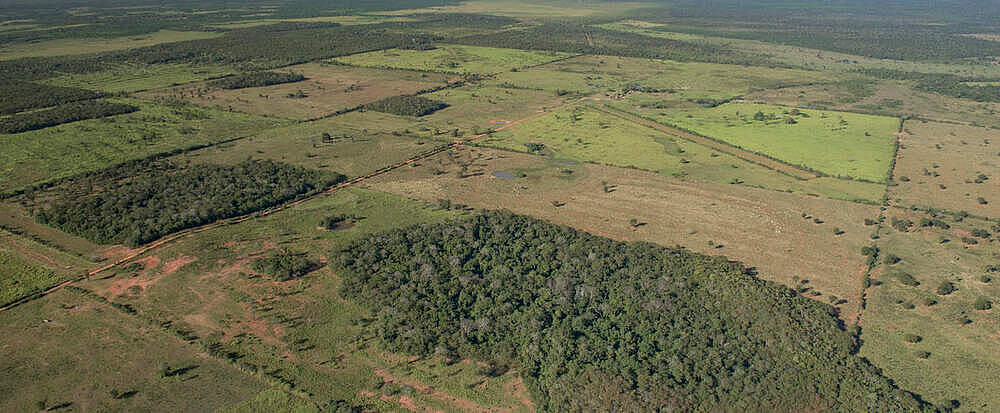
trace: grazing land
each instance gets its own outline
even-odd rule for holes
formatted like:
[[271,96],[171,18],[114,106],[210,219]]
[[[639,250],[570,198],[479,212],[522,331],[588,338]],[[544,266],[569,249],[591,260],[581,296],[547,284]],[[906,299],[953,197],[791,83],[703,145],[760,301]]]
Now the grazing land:
[[112,93],[141,91],[160,88],[213,78],[223,77],[234,72],[233,68],[224,65],[210,64],[168,64],[146,65],[121,64],[111,65],[99,71],[79,74],[62,74],[41,81],[42,83],[59,86],[67,86],[94,89]]
[[337,58],[333,60],[345,64],[366,67],[422,70],[434,72],[465,74],[479,73],[486,74],[520,69],[549,62],[571,56],[567,53],[526,51],[511,49],[457,45],[442,45],[429,50],[414,50],[392,49]]
[[134,113],[70,123],[48,128],[16,134],[0,134],[0,143],[5,149],[0,155],[0,189],[7,191],[99,169],[116,164],[153,155],[245,136],[264,128],[282,125],[281,121],[243,114],[196,107],[182,104],[156,103],[134,99],[115,99],[110,101],[133,105],[141,109]]
[[306,79],[302,81],[268,86],[228,90],[211,87],[211,83],[206,84],[198,83],[150,91],[142,96],[154,98],[181,99],[202,106],[294,119],[315,119],[391,96],[410,94],[423,90],[436,88],[447,84],[446,76],[434,73],[429,74],[408,71],[359,68],[319,63],[308,63],[288,67],[282,70],[302,74]]
[[1000,182],[997,177],[1000,164],[1000,142],[994,141],[1000,137],[996,130],[985,128],[934,122],[906,121],[894,178],[898,185],[890,188],[889,197],[895,203],[906,207],[934,208],[966,212],[981,216],[1000,217]]
[[221,36],[221,33],[209,32],[164,30],[153,33],[115,38],[84,38],[51,40],[37,43],[14,43],[0,48],[0,60],[6,60],[30,57],[44,57],[85,54],[114,51],[174,42],[215,38]]
[[885,183],[894,151],[895,134],[899,129],[900,119],[851,113],[801,109],[761,104],[731,103],[711,108],[668,110],[647,109],[637,112],[658,121],[725,142],[729,144],[836,177],[852,178],[879,183]]

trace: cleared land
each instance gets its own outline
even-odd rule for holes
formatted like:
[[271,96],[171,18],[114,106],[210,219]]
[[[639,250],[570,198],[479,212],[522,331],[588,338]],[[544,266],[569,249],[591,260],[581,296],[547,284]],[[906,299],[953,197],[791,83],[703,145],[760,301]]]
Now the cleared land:
[[[849,321],[856,314],[865,264],[859,248],[868,244],[871,231],[862,222],[877,215],[877,207],[845,202],[827,200],[725,184],[680,181],[645,171],[556,161],[519,153],[477,148],[448,152],[405,175],[394,174],[375,178],[373,188],[428,201],[446,199],[476,208],[507,209],[612,238],[684,246],[694,251],[729,257],[758,268],[761,277],[796,287],[805,278],[805,292],[816,291],[823,294],[817,298],[827,303],[831,296],[848,301],[839,305],[842,316]],[[634,217],[639,225],[634,227],[629,224]],[[835,227],[846,232],[836,236]]]
[[147,92],[141,96],[180,99],[202,106],[301,120],[323,117],[345,109],[372,102],[386,97],[413,93],[446,85],[448,80],[446,75],[397,70],[383,70],[317,63],[309,63],[285,68],[281,70],[299,73],[305,76],[307,80],[269,86],[228,90],[211,87],[203,83],[198,83]]
[[212,32],[161,30],[150,34],[111,38],[95,38],[61,39],[32,43],[15,43],[0,48],[0,60],[5,60],[28,57],[39,57],[84,54],[112,51],[154,45],[164,43],[213,38],[221,36],[222,33]]
[[[879,243],[883,258],[893,254],[902,260],[892,266],[884,262],[873,275],[882,285],[870,287],[862,325],[862,340],[861,355],[868,358],[902,386],[911,389],[932,402],[946,405],[957,399],[964,411],[994,411],[1000,408],[995,395],[1000,393],[1000,378],[992,373],[1000,369],[1000,311],[997,307],[1000,296],[1000,273],[987,271],[987,265],[995,265],[1000,249],[996,240],[979,240],[977,245],[966,245],[960,238],[968,237],[971,229],[987,229],[993,224],[967,218],[961,224],[949,218],[943,218],[952,226],[949,230],[913,227],[908,233],[886,228]],[[899,218],[917,222],[928,215],[892,209],[888,214],[890,219]],[[991,310],[976,310],[975,302],[981,296],[993,302]],[[942,282],[951,282],[958,289],[950,294],[942,295],[937,290]],[[913,286],[902,284],[898,275],[902,273],[910,274],[919,285]],[[919,335],[919,343],[908,342],[907,335]]]
[[5,312],[0,319],[0,330],[4,335],[3,357],[0,364],[6,379],[0,382],[0,411],[37,411],[58,406],[71,411],[146,411],[163,409],[174,411],[211,410],[248,399],[266,387],[262,383],[230,366],[200,354],[196,347],[111,307],[65,290]]
[[570,54],[556,52],[528,51],[508,49],[458,45],[441,45],[431,50],[414,50],[392,49],[353,55],[332,59],[334,61],[355,66],[419,70],[437,72],[464,74],[474,73],[487,74],[517,69],[549,62],[571,56]]
[[162,64],[138,66],[122,64],[123,65],[110,65],[106,70],[84,74],[69,74],[59,75],[42,81],[42,83],[59,86],[69,86],[115,93],[120,92],[133,92],[166,87],[197,81],[221,77],[234,73],[236,69],[223,65],[191,64]]
[[764,157],[648,121],[615,115],[615,111],[587,105],[579,105],[563,109],[548,115],[529,120],[512,128],[496,133],[477,141],[478,145],[498,147],[516,151],[535,153],[561,160],[588,162],[643,169],[679,178],[690,178],[728,184],[742,184],[805,194],[815,194],[838,199],[877,201],[885,191],[883,186],[860,182],[851,182],[825,177],[817,177],[807,172]]
[[895,170],[895,180],[899,184],[889,188],[889,197],[896,205],[941,208],[955,211],[964,211],[981,216],[1000,217],[1000,131],[986,128],[933,122],[907,121],[904,126],[905,133],[901,138],[902,143]]
[[248,115],[182,105],[159,104],[135,99],[116,99],[112,101],[140,106],[139,112],[106,118],[82,121],[13,135],[0,135],[0,146],[6,149],[0,154],[0,189],[5,191],[101,168],[114,164],[155,154],[184,148],[195,145],[203,145],[250,134],[259,130],[281,125],[281,121]]
[[632,111],[654,120],[726,142],[735,146],[772,157],[794,165],[800,165],[829,175],[854,178],[874,182],[885,182],[894,149],[895,134],[898,130],[900,119],[887,117],[840,112],[798,109],[772,105],[741,103],[732,103],[710,108],[698,108],[665,110],[632,108],[625,102],[620,102],[616,107]]

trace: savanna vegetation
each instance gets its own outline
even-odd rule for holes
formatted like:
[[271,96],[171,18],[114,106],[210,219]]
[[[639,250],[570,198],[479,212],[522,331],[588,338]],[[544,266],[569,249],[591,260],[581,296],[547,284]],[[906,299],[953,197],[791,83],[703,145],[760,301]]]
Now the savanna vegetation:
[[363,106],[364,109],[404,116],[424,116],[445,108],[448,106],[446,103],[419,96],[400,95],[383,99]]
[[16,114],[8,117],[0,118],[0,133],[11,134],[25,132],[82,120],[101,118],[134,112],[140,109],[138,107],[126,104],[93,100],[88,101],[69,103],[48,109]]
[[224,89],[239,89],[268,86],[272,85],[297,82],[305,80],[305,76],[300,73],[289,72],[289,73],[265,71],[244,73],[234,76],[228,77],[207,83],[209,86],[218,87]]

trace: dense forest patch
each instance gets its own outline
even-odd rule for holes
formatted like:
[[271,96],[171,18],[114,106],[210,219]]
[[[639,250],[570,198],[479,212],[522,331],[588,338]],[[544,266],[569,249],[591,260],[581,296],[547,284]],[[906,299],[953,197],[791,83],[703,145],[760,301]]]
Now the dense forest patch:
[[217,87],[230,90],[237,89],[268,86],[279,84],[298,82],[306,79],[304,75],[300,73],[286,73],[266,71],[244,73],[234,76],[228,77],[210,82],[209,86]]
[[506,212],[479,214],[464,220],[400,229],[358,241],[342,253],[339,261],[345,268],[343,294],[372,310],[375,320],[372,329],[393,351],[475,358],[519,369],[540,411],[643,411],[672,410],[707,411],[719,406],[745,411],[841,410],[846,411],[918,411],[931,409],[910,394],[898,389],[874,367],[852,354],[857,343],[840,328],[831,308],[749,275],[739,263],[643,243],[623,243]]
[[140,110],[135,106],[126,104],[97,101],[83,101],[70,103],[48,109],[17,114],[4,118],[0,118],[0,133],[7,134],[25,132],[82,120],[99,118],[134,112]]
[[101,97],[103,93],[76,88],[44,85],[29,82],[6,80],[0,80],[0,115],[12,114],[26,110],[41,108]]
[[170,165],[122,180],[104,182],[100,190],[93,194],[81,195],[94,186],[94,180],[73,181],[49,207],[36,211],[35,217],[38,221],[99,243],[122,243],[133,246],[148,242],[176,231],[260,210],[318,191],[343,180],[343,175],[309,170],[268,160],[248,160],[233,166],[202,164],[183,169]]
[[423,116],[448,107],[446,103],[418,96],[403,95],[386,98],[372,103],[364,105],[364,109],[404,116]]

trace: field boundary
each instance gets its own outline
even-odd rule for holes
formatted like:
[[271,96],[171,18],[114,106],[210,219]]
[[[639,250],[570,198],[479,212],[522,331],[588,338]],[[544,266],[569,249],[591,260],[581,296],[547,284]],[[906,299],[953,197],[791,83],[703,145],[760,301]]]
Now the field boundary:
[[803,181],[819,177],[819,175],[796,166],[741,148],[714,139],[690,132],[611,107],[604,105],[591,105],[595,110],[665,133],[736,157],[743,160],[789,176]]

